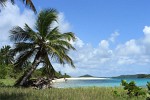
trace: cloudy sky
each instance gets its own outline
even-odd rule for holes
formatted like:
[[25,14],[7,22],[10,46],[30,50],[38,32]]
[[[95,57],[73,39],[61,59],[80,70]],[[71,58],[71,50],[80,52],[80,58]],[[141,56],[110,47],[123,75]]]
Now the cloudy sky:
[[[77,50],[75,51],[70,51],[69,55],[70,55],[74,62],[77,67],[74,69],[68,66],[63,67],[57,63],[53,63],[55,69],[64,73],[74,76],[78,76],[86,74],[90,74],[96,76],[104,77],[105,76],[114,76],[126,74],[136,74],[143,73],[147,74],[150,73],[150,5],[149,7],[150,1],[148,0],[92,0],[94,1],[88,0],[40,0],[42,1],[33,0],[38,12],[45,8],[54,8],[59,11],[59,15],[58,19],[59,25],[61,32],[66,32],[70,31],[74,32],[77,38],[76,42],[72,43]],[[17,2],[17,5],[14,6],[9,3],[7,3],[5,8],[1,8],[0,17],[0,48],[4,45],[13,45],[9,40],[9,30],[13,27],[17,25],[23,27],[26,22],[30,27],[34,28],[34,23],[36,19],[36,15],[29,9],[24,7],[23,3]]]

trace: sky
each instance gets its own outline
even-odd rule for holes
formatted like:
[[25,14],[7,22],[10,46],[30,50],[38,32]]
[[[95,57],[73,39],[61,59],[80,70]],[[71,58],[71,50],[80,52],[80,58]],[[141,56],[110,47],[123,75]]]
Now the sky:
[[[69,55],[73,60],[76,67],[75,69],[67,65],[63,66],[57,63],[53,62],[53,65],[57,71],[61,71],[62,73],[66,73],[72,76],[78,76],[86,74],[89,74],[94,76],[105,77],[122,75],[131,74],[150,74],[150,13],[150,5],[149,7],[150,1],[148,0],[32,0],[39,14],[42,9],[51,8],[55,8],[59,12],[58,17],[59,27],[61,32],[73,32],[76,36],[77,40],[71,44],[76,47],[76,51],[70,51]],[[34,24],[36,19],[36,15],[29,9],[25,7],[21,2],[16,2],[16,5],[12,5],[8,2],[5,8],[1,8],[0,17],[0,48],[4,45],[12,45],[12,42],[10,42],[9,37],[10,34],[9,31],[13,27],[17,25],[23,27],[26,22],[30,27],[34,28]]]

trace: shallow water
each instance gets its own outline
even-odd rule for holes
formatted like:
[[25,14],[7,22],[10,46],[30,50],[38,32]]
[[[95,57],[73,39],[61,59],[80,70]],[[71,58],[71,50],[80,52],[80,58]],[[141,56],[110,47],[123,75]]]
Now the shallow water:
[[[101,79],[87,80],[67,80],[66,82],[62,82],[54,83],[53,86],[56,87],[61,88],[76,87],[91,87],[95,86],[100,87],[116,87],[121,86],[120,84],[122,79],[118,78],[111,78],[109,79]],[[135,81],[137,85],[142,87],[146,87],[147,82],[150,82],[150,79],[143,78],[139,79],[141,78],[126,78],[128,79],[124,79],[124,80],[128,81],[126,82]]]

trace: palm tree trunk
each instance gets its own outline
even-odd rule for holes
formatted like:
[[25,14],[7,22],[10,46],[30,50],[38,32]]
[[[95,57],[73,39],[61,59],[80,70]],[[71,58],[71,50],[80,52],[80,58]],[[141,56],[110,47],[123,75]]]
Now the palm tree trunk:
[[41,57],[37,57],[39,58],[35,59],[32,65],[32,68],[31,69],[26,71],[17,81],[15,85],[16,86],[24,86],[24,84],[30,77],[33,72],[34,72],[41,61]]

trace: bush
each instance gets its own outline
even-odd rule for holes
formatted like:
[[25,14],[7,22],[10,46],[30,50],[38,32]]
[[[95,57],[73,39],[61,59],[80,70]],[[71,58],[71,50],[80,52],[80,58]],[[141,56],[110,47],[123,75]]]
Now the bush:
[[2,87],[7,86],[2,82],[0,82],[0,87]]
[[150,90],[150,82],[147,82],[147,85],[146,85],[148,89],[149,92]]
[[146,82],[148,83],[146,85],[148,89],[147,93],[148,91],[147,96],[146,100],[150,100],[150,82]]
[[44,76],[43,74],[42,76],[42,71],[38,69],[37,70],[36,69],[32,75],[32,78],[40,78]]
[[7,70],[6,65],[0,65],[0,79],[5,79],[7,75]]
[[135,85],[137,84],[133,81],[132,81],[129,83],[128,83],[124,80],[122,80],[121,83],[122,86],[124,86],[124,90],[127,90],[127,94],[129,97],[138,96],[136,97],[141,96],[147,95],[146,94],[142,89],[142,88]]

